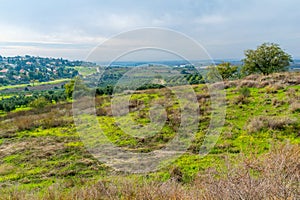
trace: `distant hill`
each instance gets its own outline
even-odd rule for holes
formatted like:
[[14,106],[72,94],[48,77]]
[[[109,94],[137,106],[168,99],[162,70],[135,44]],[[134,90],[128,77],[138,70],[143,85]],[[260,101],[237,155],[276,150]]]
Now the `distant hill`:
[[[217,65],[223,62],[229,62],[233,65],[238,66],[242,66],[243,64],[244,63],[240,60],[234,59],[217,59],[213,60],[195,60],[191,61],[179,60],[159,61],[119,61],[111,63],[103,62],[98,62],[97,64],[101,66],[105,66],[116,67],[133,67],[151,64],[156,65],[175,66],[179,67],[180,66],[193,65],[198,67],[205,66],[213,65],[213,64]],[[299,59],[295,59],[290,65],[290,69],[292,70],[296,68],[300,68],[300,61]]]
[[[72,78],[78,75],[84,75],[82,76],[91,75],[89,79],[93,78],[93,74],[97,75],[97,71],[94,67],[98,66],[106,67],[105,71],[108,73],[108,77],[104,77],[106,84],[100,84],[101,86],[109,84],[116,81],[121,75],[130,70],[131,67],[154,65],[172,66],[182,71],[189,68],[191,65],[201,69],[213,64],[217,65],[225,61],[231,63],[232,65],[239,66],[244,65],[240,60],[228,59],[223,59],[195,61],[190,61],[192,62],[182,60],[168,61],[124,61],[109,63],[95,63],[83,61],[72,61],[61,58],[49,58],[37,57],[26,55],[27,56],[4,57],[0,56],[0,86],[23,84],[28,84],[34,81],[45,82],[61,79]],[[300,71],[300,60],[294,60],[290,67],[290,71]]]
[[93,66],[96,64],[82,61],[70,61],[65,59],[59,58],[47,58],[37,57],[26,55],[27,56],[4,57],[0,56],[0,86],[7,85],[28,84],[33,81],[45,82],[58,79],[72,78],[78,75],[78,70],[74,67],[79,66]]

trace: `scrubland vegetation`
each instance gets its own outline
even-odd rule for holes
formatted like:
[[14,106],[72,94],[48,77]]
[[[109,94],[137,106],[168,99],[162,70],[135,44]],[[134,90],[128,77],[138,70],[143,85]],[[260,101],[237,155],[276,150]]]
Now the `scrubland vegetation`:
[[[115,171],[93,157],[84,146],[76,130],[73,119],[71,103],[65,102],[40,106],[34,106],[29,110],[22,110],[5,113],[0,119],[0,180],[1,194],[0,199],[300,199],[300,146],[300,114],[300,73],[275,73],[267,76],[251,75],[239,80],[225,80],[226,96],[226,116],[225,123],[217,143],[206,157],[200,157],[201,146],[211,118],[210,95],[205,84],[193,85],[199,105],[199,126],[195,137],[186,153],[176,160],[169,166],[147,174],[131,174]],[[110,103],[111,95],[96,96],[96,115],[101,127],[112,142],[116,145],[133,152],[147,152],[164,147],[167,142],[174,137],[180,121],[180,110],[176,104],[176,99],[168,88],[135,91],[130,98],[130,113],[124,116],[124,121],[131,117],[142,126],[149,124],[149,108],[153,103],[165,106],[167,115],[167,122],[160,133],[148,138],[142,139],[125,134],[118,126],[112,114]]]

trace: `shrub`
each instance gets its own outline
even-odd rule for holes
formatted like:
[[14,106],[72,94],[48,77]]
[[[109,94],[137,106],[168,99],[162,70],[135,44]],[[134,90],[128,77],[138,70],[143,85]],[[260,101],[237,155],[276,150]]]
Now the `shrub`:
[[259,88],[260,87],[260,83],[256,81],[252,80],[243,80],[245,81],[241,81],[239,85],[240,87],[244,87]]
[[294,124],[297,122],[296,120],[285,116],[279,117],[260,116],[254,118],[248,123],[247,128],[250,133],[253,133],[261,130],[264,128],[277,129],[281,129],[285,128],[285,126]]
[[237,87],[238,86],[238,82],[236,81],[226,81],[225,84],[225,89],[230,88]]
[[283,85],[278,84],[274,84],[272,85],[267,85],[269,86],[265,87],[266,93],[277,93],[278,91],[279,90],[284,88]]
[[177,182],[182,182],[183,180],[183,175],[182,170],[178,167],[174,167],[170,170],[170,174],[171,178],[172,179]]
[[100,107],[96,109],[96,115],[99,116],[112,116],[112,113],[111,106],[108,106],[104,107]]
[[299,153],[300,155],[300,149],[298,145],[293,146],[287,145],[273,148],[270,152],[258,158],[254,156],[250,157],[241,154],[234,160],[227,159],[225,169],[209,169],[205,172],[200,174],[196,181],[196,188],[201,188],[202,198],[209,199],[288,199],[299,199],[300,190],[299,186],[300,174],[300,170],[299,166],[300,160]]
[[267,127],[273,129],[281,129],[288,125],[294,124],[297,121],[288,117],[270,117],[272,118],[268,118],[266,119],[267,125]]
[[272,105],[276,107],[277,107],[281,106],[287,103],[286,102],[285,100],[279,100],[275,98],[272,98]]
[[241,95],[240,95],[236,97],[233,102],[235,104],[245,104],[249,103],[249,100],[243,96]]
[[39,97],[39,98],[30,103],[29,106],[35,108],[39,109],[43,108],[50,103],[45,97]]
[[260,83],[260,87],[263,88],[270,85],[269,81],[263,81]]
[[249,75],[243,78],[246,80],[250,80],[254,81],[259,79],[261,76],[258,74],[253,74]]
[[294,97],[296,93],[297,92],[295,88],[288,88],[286,92],[286,94],[290,97]]
[[250,96],[251,92],[249,89],[250,88],[244,87],[240,88],[239,91],[240,95],[236,97],[236,100],[235,98],[233,103],[238,104],[245,104],[249,103],[249,100],[247,98]]
[[242,96],[246,98],[247,97],[249,97],[251,93],[250,89],[246,87],[241,87],[243,88],[240,88],[239,92]]
[[260,118],[262,117],[256,117],[252,119],[248,124],[247,128],[250,133],[258,132],[259,131],[263,128],[265,127],[265,125],[262,119]]
[[300,112],[300,103],[296,102],[293,102],[290,106],[290,111],[294,113],[295,112]]
[[22,117],[22,116],[18,118],[17,117],[14,123],[14,124],[17,128],[18,131],[30,130],[34,128],[35,126],[36,128],[36,119],[35,119],[30,115],[31,116]]

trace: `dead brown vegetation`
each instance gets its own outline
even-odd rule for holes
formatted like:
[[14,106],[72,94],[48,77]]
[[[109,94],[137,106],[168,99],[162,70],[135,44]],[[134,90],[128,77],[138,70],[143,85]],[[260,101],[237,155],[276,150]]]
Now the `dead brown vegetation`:
[[251,119],[247,126],[247,130],[251,133],[257,132],[263,129],[264,128],[277,129],[281,129],[289,125],[295,124],[297,121],[294,119],[284,116],[279,117],[279,116],[274,117],[272,116],[258,116],[260,117],[255,117]]
[[300,83],[300,73],[296,72],[287,72],[285,73],[277,73],[271,74],[267,76],[257,75],[259,74],[253,74],[243,78],[243,79],[239,80],[229,81],[225,81],[225,88],[238,87],[246,87],[261,88],[268,87],[268,86],[275,89],[271,91],[276,91],[276,89],[282,89],[283,87],[295,85],[299,85]]

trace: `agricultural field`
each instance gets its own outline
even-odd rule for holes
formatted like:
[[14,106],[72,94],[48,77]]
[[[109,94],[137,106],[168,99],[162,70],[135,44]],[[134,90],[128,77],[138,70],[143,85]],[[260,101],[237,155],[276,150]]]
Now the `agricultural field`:
[[85,76],[91,75],[95,73],[97,73],[97,68],[96,66],[92,67],[80,66],[75,66],[74,69],[77,70],[80,75]]
[[26,88],[29,90],[44,90],[48,88],[52,88],[55,87],[60,86],[65,83],[70,81],[70,79],[57,79],[57,80],[46,82],[34,82],[30,84],[9,85],[7,86],[0,86],[1,95],[0,96],[4,96],[8,93],[14,93],[18,91],[25,91],[25,87]]

